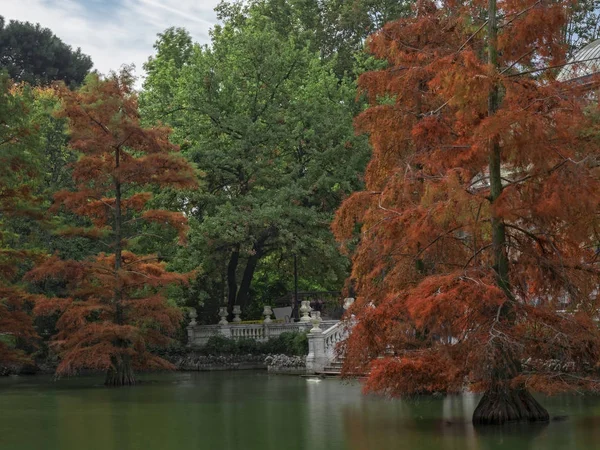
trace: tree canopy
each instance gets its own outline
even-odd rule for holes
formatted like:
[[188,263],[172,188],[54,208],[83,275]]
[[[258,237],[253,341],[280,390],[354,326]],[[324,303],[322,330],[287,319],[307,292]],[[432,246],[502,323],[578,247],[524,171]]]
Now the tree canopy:
[[157,55],[147,64],[148,74],[144,87],[143,110],[150,118],[160,118],[174,127],[174,139],[182,146],[182,150],[204,173],[203,188],[188,200],[192,205],[190,244],[178,260],[187,268],[200,266],[213,285],[212,296],[226,295],[230,304],[248,305],[252,281],[260,262],[274,261],[265,257],[276,254],[291,261],[294,253],[306,262],[306,271],[323,280],[332,279],[341,287],[345,274],[346,262],[337,250],[329,228],[332,213],[343,197],[361,185],[360,175],[369,151],[365,138],[353,136],[352,117],[356,109],[354,84],[348,79],[339,80],[333,72],[333,65],[324,61],[297,34],[281,35],[271,21],[257,9],[241,22],[230,20],[213,29],[211,46],[192,46],[184,30],[169,30],[159,38]]
[[47,85],[54,81],[63,81],[70,86],[76,86],[81,84],[93,66],[91,58],[81,52],[79,48],[74,50],[60,39],[48,28],[44,28],[39,24],[34,25],[28,22],[21,22],[12,20],[7,24],[2,16],[0,16],[0,70],[4,69],[15,82],[23,81],[33,85]]
[[142,189],[154,185],[164,188],[194,188],[196,184],[195,172],[186,160],[176,153],[177,148],[169,142],[169,129],[160,126],[142,127],[139,122],[136,96],[131,89],[132,79],[126,73],[106,79],[93,77],[76,93],[63,87],[61,96],[64,106],[61,114],[68,119],[71,133],[70,148],[81,154],[73,169],[74,189],[55,193],[55,209],[64,208],[88,220],[88,227],[73,227],[62,230],[62,236],[81,236],[102,241],[107,251],[82,260],[63,260],[56,256],[49,258],[28,273],[28,279],[38,282],[47,279],[63,281],[66,287],[64,296],[37,300],[36,313],[42,315],[60,313],[54,344],[61,358],[57,371],[58,375],[71,375],[84,368],[107,371],[106,384],[118,386],[135,383],[133,368],[163,369],[172,367],[168,362],[150,352],[148,347],[165,345],[177,329],[181,318],[179,310],[167,302],[164,291],[169,284],[186,281],[183,275],[168,272],[157,255],[137,255],[131,249],[140,238],[146,236],[145,222],[177,228],[183,240],[186,220],[182,213],[148,208],[152,194]]
[[588,92],[598,81],[592,78],[588,83],[562,83],[555,81],[556,71],[545,69],[565,62],[564,28],[569,2],[510,1],[418,2],[417,16],[388,24],[368,41],[371,52],[389,63],[386,69],[362,74],[359,83],[370,99],[370,107],[357,118],[357,128],[369,134],[374,153],[365,174],[366,188],[347,199],[337,213],[334,230],[341,241],[355,237],[358,226],[361,240],[353,256],[353,274],[360,297],[353,309],[359,321],[347,343],[346,372],[369,372],[366,389],[400,395],[459,391],[465,386],[486,392],[474,415],[475,423],[500,423],[513,420],[547,420],[548,414],[526,391],[530,389],[553,392],[575,389],[598,389],[597,365],[600,349],[597,290],[600,278],[597,254],[600,197],[597,161],[600,156],[596,97]]
[[33,249],[25,236],[21,236],[13,226],[13,221],[23,217],[40,218],[38,199],[36,197],[36,178],[40,171],[40,158],[37,142],[39,136],[35,131],[32,111],[33,97],[31,90],[26,87],[14,87],[5,74],[0,74],[0,154],[0,364],[3,366],[31,361],[24,348],[34,344],[37,337],[30,311],[33,305],[34,296],[28,294],[20,283],[20,279],[32,254]]

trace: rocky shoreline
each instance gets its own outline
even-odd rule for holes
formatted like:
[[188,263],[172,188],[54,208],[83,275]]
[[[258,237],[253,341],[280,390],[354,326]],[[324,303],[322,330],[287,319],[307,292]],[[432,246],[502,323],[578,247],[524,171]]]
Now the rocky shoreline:
[[[167,359],[175,365],[177,371],[215,371],[238,370],[266,370],[270,373],[277,374],[304,374],[306,370],[306,356],[290,356],[282,354],[241,354],[219,355],[208,355],[191,350],[184,353],[166,356]],[[56,361],[45,361],[34,365],[4,367],[0,368],[0,377],[13,374],[23,375],[46,374],[53,374],[56,368]]]
[[176,366],[178,371],[211,371],[234,370],[267,370],[271,373],[296,374],[303,374],[306,370],[306,356],[268,355],[256,355],[252,354],[240,355],[207,355],[191,352],[174,358],[170,361]]

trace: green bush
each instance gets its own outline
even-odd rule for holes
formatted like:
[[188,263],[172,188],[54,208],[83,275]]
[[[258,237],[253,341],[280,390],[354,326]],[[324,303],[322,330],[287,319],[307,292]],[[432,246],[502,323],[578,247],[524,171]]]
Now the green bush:
[[202,352],[208,355],[231,354],[238,354],[238,346],[236,341],[231,339],[226,338],[221,336],[211,336],[206,345],[202,348]]
[[199,349],[202,354],[209,355],[233,355],[250,354],[254,355],[267,354],[284,354],[290,356],[300,356],[308,354],[308,341],[306,333],[292,332],[285,332],[276,338],[272,338],[265,342],[260,342],[250,339],[235,340],[219,336],[214,336],[210,337],[206,345]]

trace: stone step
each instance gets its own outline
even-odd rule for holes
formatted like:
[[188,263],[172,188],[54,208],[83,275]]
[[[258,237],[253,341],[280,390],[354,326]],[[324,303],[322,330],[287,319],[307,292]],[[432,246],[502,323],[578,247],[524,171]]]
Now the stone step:
[[329,377],[337,377],[341,375],[341,372],[334,369],[325,368],[323,372],[318,373],[319,375]]

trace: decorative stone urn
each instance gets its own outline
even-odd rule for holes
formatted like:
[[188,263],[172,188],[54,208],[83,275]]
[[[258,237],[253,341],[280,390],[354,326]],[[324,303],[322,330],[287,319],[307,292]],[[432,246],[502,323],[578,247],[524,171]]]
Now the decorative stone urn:
[[320,323],[322,322],[321,313],[318,311],[312,311],[311,314],[311,319],[310,319],[313,325],[313,328],[309,331],[312,333],[318,333],[322,332],[321,328],[320,327]]
[[355,299],[350,297],[344,299],[343,306],[344,310],[348,310],[351,307],[355,300]]
[[232,321],[235,323],[240,323],[241,321],[240,314],[241,316],[241,306],[239,305],[234,305],[233,308],[233,313],[234,317]]
[[219,315],[221,318],[221,320],[219,322],[220,325],[228,325],[227,316],[228,316],[227,307],[225,306],[219,308]]
[[196,319],[197,317],[197,312],[195,308],[190,308],[189,313],[191,320],[189,324],[189,326],[193,326],[197,325]]
[[311,321],[309,314],[311,312],[310,301],[306,300],[302,301],[301,302],[301,306],[299,310],[302,315],[299,322],[303,322],[307,323]]
[[271,315],[273,314],[271,306],[267,305],[265,305],[262,313],[265,317],[263,323],[268,324],[272,322]]

